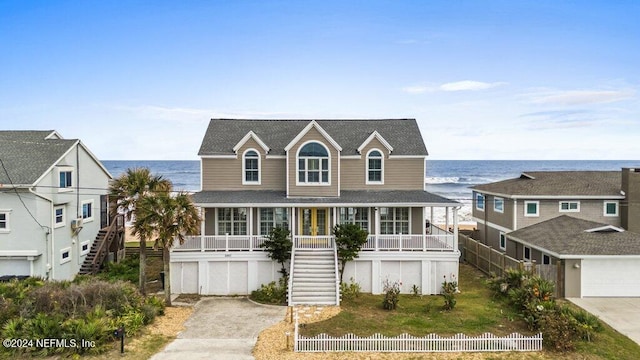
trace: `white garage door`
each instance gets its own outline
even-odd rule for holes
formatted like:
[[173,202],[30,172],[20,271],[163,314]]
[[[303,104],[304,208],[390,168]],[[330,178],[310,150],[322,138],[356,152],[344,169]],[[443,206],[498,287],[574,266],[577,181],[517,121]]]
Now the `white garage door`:
[[587,259],[582,261],[581,269],[582,297],[640,297],[640,259]]

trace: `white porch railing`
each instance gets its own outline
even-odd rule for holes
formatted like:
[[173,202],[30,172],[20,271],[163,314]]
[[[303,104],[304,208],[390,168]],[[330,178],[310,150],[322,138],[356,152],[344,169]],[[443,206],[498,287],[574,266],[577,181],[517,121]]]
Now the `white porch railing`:
[[309,236],[304,235],[300,236],[294,236],[294,247],[298,249],[334,249],[333,240],[334,236],[327,236],[329,235],[321,236]]
[[[369,235],[366,244],[361,248],[364,251],[454,251],[454,236],[442,229],[441,232],[426,234]],[[261,235],[207,235],[203,236],[187,236],[183,245],[177,244],[173,247],[172,251],[265,251],[259,246],[267,239]],[[333,249],[333,236],[293,236],[294,247],[300,249]]]
[[172,251],[257,251],[264,251],[264,249],[259,246],[267,239],[261,235],[207,235],[203,236],[188,236],[183,244],[175,244]]

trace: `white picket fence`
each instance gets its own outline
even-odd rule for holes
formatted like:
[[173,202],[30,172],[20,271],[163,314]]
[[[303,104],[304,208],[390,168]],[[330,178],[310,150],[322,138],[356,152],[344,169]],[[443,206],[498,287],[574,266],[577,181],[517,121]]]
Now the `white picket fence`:
[[416,337],[405,333],[395,337],[388,337],[378,334],[367,337],[359,337],[353,334],[348,334],[341,337],[334,337],[323,333],[313,337],[306,337],[298,334],[298,324],[296,320],[294,332],[294,351],[299,352],[475,352],[538,351],[542,350],[542,333],[527,337],[516,333],[503,337],[498,337],[489,333],[474,337],[458,334],[451,337],[441,337],[435,334],[430,334],[423,337]]

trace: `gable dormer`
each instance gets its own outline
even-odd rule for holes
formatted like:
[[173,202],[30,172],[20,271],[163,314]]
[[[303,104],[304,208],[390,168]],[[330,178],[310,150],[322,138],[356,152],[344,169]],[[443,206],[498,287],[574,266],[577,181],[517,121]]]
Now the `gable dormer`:
[[270,149],[253,131],[249,131],[233,148],[233,150],[236,154],[237,155],[239,150],[242,149],[245,144],[251,140],[253,140],[258,147],[261,148],[265,156],[270,150]]
[[296,197],[337,197],[340,193],[339,179],[340,175],[340,154],[343,148],[313,119],[309,124],[302,129],[288,144],[285,148],[286,156],[286,166],[287,196]]
[[370,145],[376,147],[385,149],[386,154],[384,155],[389,156],[393,150],[393,148],[381,134],[377,130],[372,132],[370,136],[357,148],[358,153],[363,154],[363,150],[364,150]]

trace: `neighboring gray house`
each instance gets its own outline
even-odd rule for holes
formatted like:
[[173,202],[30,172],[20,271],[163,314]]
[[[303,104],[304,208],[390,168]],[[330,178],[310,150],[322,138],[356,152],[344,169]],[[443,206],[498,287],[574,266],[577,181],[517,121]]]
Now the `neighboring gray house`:
[[561,296],[568,297],[586,297],[590,296],[607,297],[640,297],[640,234],[622,229],[616,226],[575,218],[567,215],[562,215],[506,234],[508,247],[515,247],[517,254],[524,254],[518,259],[533,260],[544,263],[558,264],[560,281],[556,282]]
[[[201,234],[174,248],[171,258],[172,290],[178,292],[222,295],[250,293],[262,284],[277,280],[279,266],[269,259],[260,245],[273,227],[280,226],[290,229],[293,242],[293,259],[289,303],[317,303],[334,304],[339,301],[333,228],[336,224],[353,223],[368,231],[369,237],[358,259],[346,265],[344,280],[355,279],[365,292],[382,293],[384,280],[403,282],[401,290],[406,293],[416,284],[424,294],[439,294],[443,277],[458,276],[458,261],[456,213],[461,204],[425,191],[425,174],[427,151],[415,119],[363,120],[270,120],[212,119],[201,144],[202,189],[194,195],[194,202],[201,208],[203,219]],[[453,233],[428,225],[433,207],[444,208],[453,214]]]
[[622,171],[581,171],[525,172],[518,178],[473,187],[473,215],[478,224],[478,240],[518,260],[546,265],[556,265],[557,271],[559,295],[567,297],[602,296],[640,296],[640,202],[640,169],[623,167]]
[[110,174],[95,156],[78,139],[63,139],[55,130],[45,131],[0,131],[0,276],[35,276],[54,280],[73,279],[88,256],[100,229],[108,225],[107,197]]
[[478,240],[513,257],[517,257],[516,249],[509,248],[506,242],[505,234],[561,215],[569,215],[573,217],[618,226],[622,226],[622,215],[628,208],[620,209],[626,198],[623,192],[621,171],[538,171],[534,172],[523,172],[520,177],[497,182],[479,185],[472,187],[473,193],[472,208],[473,220],[477,222]]

